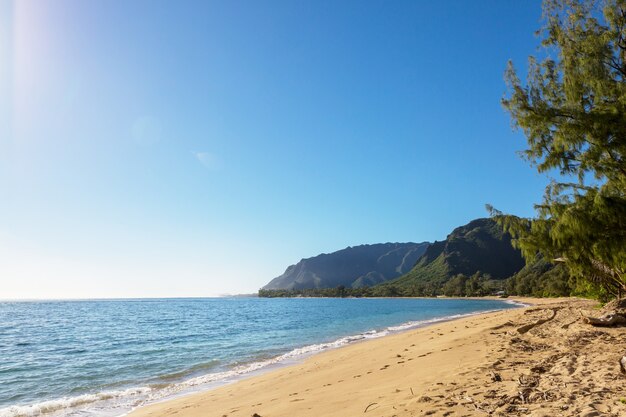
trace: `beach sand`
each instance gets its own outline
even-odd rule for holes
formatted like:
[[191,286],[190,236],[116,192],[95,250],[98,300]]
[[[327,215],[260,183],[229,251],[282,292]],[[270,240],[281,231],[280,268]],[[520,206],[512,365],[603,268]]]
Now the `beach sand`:
[[165,416],[188,417],[258,416],[262,417],[387,416],[511,416],[520,415],[543,416],[626,416],[626,376],[620,373],[618,361],[626,352],[626,328],[595,328],[581,321],[581,313],[598,315],[597,302],[575,299],[517,299],[535,304],[531,307],[479,315],[434,325],[359,343],[315,355],[298,364],[282,368],[215,389],[143,407],[131,413],[130,417]]

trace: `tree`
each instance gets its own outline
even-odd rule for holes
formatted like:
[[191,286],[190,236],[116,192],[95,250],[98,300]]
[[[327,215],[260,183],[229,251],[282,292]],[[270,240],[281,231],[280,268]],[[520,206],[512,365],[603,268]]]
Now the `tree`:
[[509,90],[502,103],[512,117],[514,126],[523,130],[529,147],[522,152],[523,157],[540,172],[558,173],[559,180],[554,180],[547,187],[542,203],[537,205],[537,218],[523,219],[501,213],[491,208],[492,214],[514,237],[514,244],[521,249],[527,259],[543,256],[548,259],[565,263],[572,274],[599,285],[608,295],[619,296],[626,290],[626,6],[626,0],[583,1],[579,0],[544,0],[544,26],[539,32],[541,39],[541,58],[530,57],[525,85],[510,62],[505,75]]
[[452,296],[461,297],[466,296],[466,285],[468,277],[462,274],[458,274],[453,277],[444,284],[442,290],[445,296]]
[[345,297],[345,293],[346,287],[343,285],[339,285],[336,289],[336,296],[341,298]]

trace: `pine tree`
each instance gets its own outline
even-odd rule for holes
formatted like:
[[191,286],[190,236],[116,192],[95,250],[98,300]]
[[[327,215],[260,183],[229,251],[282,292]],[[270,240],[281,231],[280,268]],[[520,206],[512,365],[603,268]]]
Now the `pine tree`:
[[626,0],[583,1],[579,0],[545,0],[544,5],[544,26],[539,32],[541,39],[540,57],[530,57],[527,78],[523,83],[510,61],[505,76],[509,90],[502,103],[510,114],[515,126],[524,132],[529,146],[521,155],[540,172],[555,174],[560,178],[548,185],[542,203],[537,205],[537,218],[523,219],[491,211],[515,238],[514,242],[528,260],[538,255],[554,261],[565,262],[572,274],[597,284],[610,295],[619,297],[626,288]]

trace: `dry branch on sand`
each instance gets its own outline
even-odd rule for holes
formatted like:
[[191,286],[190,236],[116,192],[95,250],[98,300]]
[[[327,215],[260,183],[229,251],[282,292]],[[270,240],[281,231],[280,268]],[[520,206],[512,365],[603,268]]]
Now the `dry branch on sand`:
[[596,317],[584,316],[585,322],[593,326],[608,327],[622,324],[626,324],[626,316],[616,313],[609,313],[600,317]]
[[593,326],[606,327],[621,325],[626,324],[626,299],[620,299],[618,300],[614,300],[606,304],[603,309],[604,313],[603,315],[599,317],[583,316],[583,320],[587,323]]

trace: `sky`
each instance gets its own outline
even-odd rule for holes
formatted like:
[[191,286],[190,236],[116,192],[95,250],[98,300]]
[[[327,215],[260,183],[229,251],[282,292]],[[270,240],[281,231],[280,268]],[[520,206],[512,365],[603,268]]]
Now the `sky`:
[[531,217],[548,180],[516,155],[526,144],[499,103],[506,92],[503,73],[510,58],[524,74],[528,56],[537,52],[541,12],[540,1],[488,0],[468,1],[308,1],[8,0],[0,1],[0,299],[212,296],[254,292],[300,259],[365,243],[441,241],[456,227],[486,215],[486,202],[505,212]]

